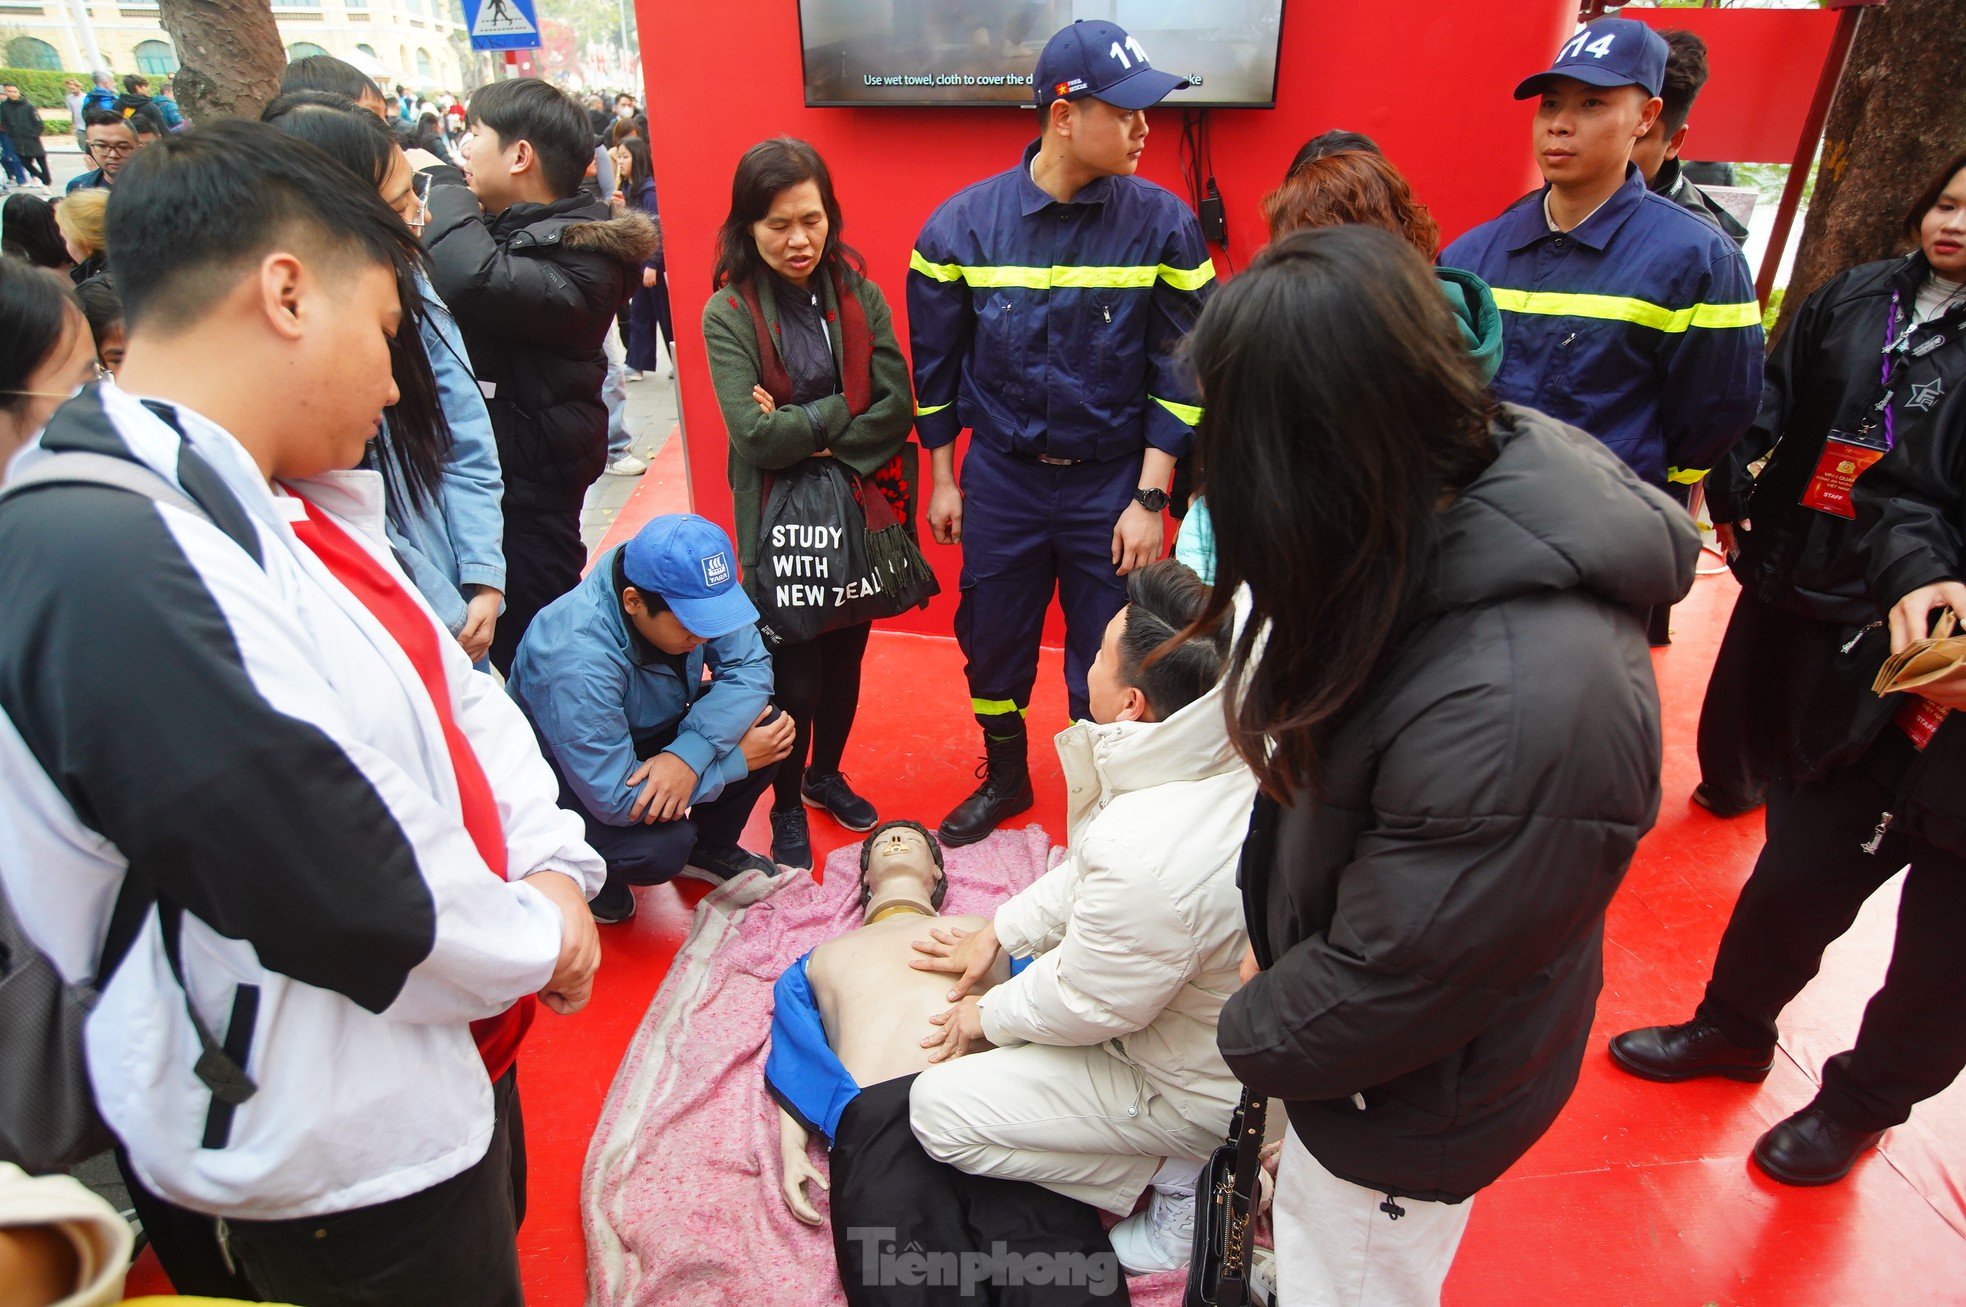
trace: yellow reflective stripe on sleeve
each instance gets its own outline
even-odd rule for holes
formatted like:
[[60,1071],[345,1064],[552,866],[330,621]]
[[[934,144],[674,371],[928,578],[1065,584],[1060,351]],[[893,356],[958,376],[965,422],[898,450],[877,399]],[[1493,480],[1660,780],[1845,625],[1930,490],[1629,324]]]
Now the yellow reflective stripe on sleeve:
[[1691,326],[1712,329],[1738,328],[1761,325],[1763,319],[1763,310],[1757,301],[1728,304],[1704,303],[1694,306]]
[[1697,484],[1709,474],[1709,469],[1697,469],[1685,470],[1669,467],[1667,476],[1670,483],[1684,485],[1690,485]]
[[994,700],[971,698],[973,714],[984,716],[1007,715],[1013,714],[1024,715],[1029,711],[1010,700]]
[[911,252],[910,269],[944,284],[960,280],[972,288],[991,289],[1011,288],[1046,290],[1057,288],[1115,290],[1149,289],[1159,280],[1178,290],[1194,292],[1215,279],[1212,260],[1195,269],[1182,269],[1163,264],[1152,266],[971,266],[931,263],[918,251]]
[[1211,258],[1195,269],[1182,269],[1163,264],[1158,267],[1158,278],[1177,290],[1196,291],[1216,278],[1216,274]]
[[1704,303],[1676,310],[1636,298],[1593,294],[1525,291],[1495,287],[1493,294],[1499,310],[1539,316],[1563,316],[1626,322],[1672,334],[1683,333],[1692,328],[1721,329],[1759,325],[1762,313],[1757,303],[1714,304]]
[[917,405],[915,411],[916,416],[921,417],[929,416],[943,411],[949,408],[951,404],[946,403],[928,406]]
[[1203,409],[1198,406],[1182,404],[1153,396],[1154,401],[1186,425],[1192,427],[1197,425],[1203,416]]
[[910,269],[938,281],[953,282],[962,279],[962,269],[956,264],[935,264],[928,261],[918,250],[911,251]]

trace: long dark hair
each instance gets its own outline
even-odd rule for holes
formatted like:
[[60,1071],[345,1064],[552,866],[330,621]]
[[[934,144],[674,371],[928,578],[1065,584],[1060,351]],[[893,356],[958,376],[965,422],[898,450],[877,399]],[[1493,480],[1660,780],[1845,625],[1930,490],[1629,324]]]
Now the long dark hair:
[[629,177],[621,188],[631,204],[634,204],[634,194],[643,184],[652,178],[652,162],[647,142],[639,136],[630,136],[623,140],[620,147],[626,151],[630,162]]
[[1254,611],[1231,652],[1227,695],[1230,739],[1268,794],[1282,801],[1321,777],[1320,748],[1330,729],[1371,683],[1418,589],[1441,495],[1464,489],[1494,458],[1490,397],[1430,270],[1408,243],[1381,229],[1345,226],[1293,232],[1268,247],[1210,301],[1189,341],[1205,404],[1196,438],[1215,535],[1217,574],[1208,605],[1185,634],[1199,634],[1229,610],[1238,587],[1248,586]]
[[10,258],[0,257],[0,411],[17,412],[28,403],[28,397],[11,392],[21,391],[61,344],[72,318],[81,317],[66,280],[51,272]]
[[[411,279],[407,287],[398,278],[404,321],[391,344],[392,372],[399,391],[399,403],[387,410],[387,429],[377,448],[390,484],[400,487],[411,507],[420,512],[434,503],[453,438],[420,333],[425,310],[420,279]],[[379,193],[394,167],[399,147],[393,132],[378,117],[344,96],[329,92],[305,90],[286,93],[265,106],[261,121],[324,152],[372,192]]]
[[816,270],[845,272],[848,283],[864,275],[864,259],[842,240],[843,222],[830,174],[818,152],[806,142],[788,136],[757,143],[742,155],[733,178],[730,212],[718,232],[718,252],[713,273],[713,289],[752,279],[764,266],[750,228],[765,217],[776,197],[783,191],[809,181],[816,184],[828,222],[828,236]]
[[44,198],[17,192],[6,197],[0,208],[0,252],[36,266],[48,269],[65,269],[72,263],[56,221],[53,208]]

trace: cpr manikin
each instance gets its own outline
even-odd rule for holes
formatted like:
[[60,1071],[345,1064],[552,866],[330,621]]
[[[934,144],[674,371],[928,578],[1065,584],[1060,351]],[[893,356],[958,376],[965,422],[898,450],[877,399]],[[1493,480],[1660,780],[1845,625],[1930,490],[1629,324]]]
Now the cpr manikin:
[[[780,1106],[782,1194],[793,1215],[806,1224],[823,1224],[804,1186],[809,1182],[827,1185],[808,1157],[808,1137],[814,1128],[831,1141],[840,1114],[859,1086],[872,1086],[925,1070],[930,1051],[920,1045],[931,1020],[948,1009],[948,979],[910,968],[916,940],[926,940],[932,924],[955,924],[972,930],[986,923],[979,917],[942,918],[938,912],[946,891],[941,850],[923,825],[897,820],[878,827],[863,844],[861,897],[865,925],[816,948],[788,971],[777,987],[773,1048],[766,1075]],[[822,1085],[807,1064],[794,1068],[781,1037],[807,1006],[820,1018],[821,1031],[804,1030],[801,1035],[820,1033],[846,1079]],[[809,1094],[826,1105],[815,1112],[804,1100]],[[999,959],[1003,974],[991,978],[993,984],[1007,976],[1007,959]]]
[[[842,1287],[851,1306],[920,1301],[920,1280],[900,1287],[889,1266],[900,1248],[928,1252],[945,1258],[952,1295],[935,1301],[1062,1304],[1125,1302],[1123,1277],[1093,1208],[1027,1183],[971,1176],[926,1155],[909,1126],[908,1090],[930,1061],[923,1035],[949,1009],[948,978],[909,966],[932,928],[980,929],[985,918],[939,916],[946,889],[942,850],[924,826],[906,820],[877,826],[861,847],[863,925],[814,949],[787,970],[777,984],[766,1079],[780,1110],[779,1192],[791,1215],[810,1226],[828,1224],[808,1184],[829,1192],[831,1225]],[[1077,1283],[993,1285],[973,1281],[1000,1274],[1002,1264],[1037,1254],[1075,1258]],[[818,1133],[830,1148],[830,1183],[808,1154],[811,1134]],[[993,987],[1011,974],[1007,955],[982,982]],[[956,1258],[969,1253],[971,1275],[957,1284]]]

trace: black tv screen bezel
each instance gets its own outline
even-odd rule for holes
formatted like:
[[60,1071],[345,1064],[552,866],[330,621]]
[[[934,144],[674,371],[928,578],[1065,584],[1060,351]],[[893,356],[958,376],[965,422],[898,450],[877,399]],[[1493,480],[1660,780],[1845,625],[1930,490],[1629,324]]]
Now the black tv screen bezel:
[[[804,106],[809,109],[891,109],[1034,110],[1034,99],[1016,102],[1001,100],[813,100],[808,96],[805,63],[807,47],[803,29],[804,0],[793,0],[797,15],[800,83]],[[1272,110],[1276,109],[1283,59],[1283,35],[1290,0],[1276,0],[1278,8],[1277,52],[1268,99],[1264,102],[1180,100],[1166,102],[1164,108],[1184,110]]]

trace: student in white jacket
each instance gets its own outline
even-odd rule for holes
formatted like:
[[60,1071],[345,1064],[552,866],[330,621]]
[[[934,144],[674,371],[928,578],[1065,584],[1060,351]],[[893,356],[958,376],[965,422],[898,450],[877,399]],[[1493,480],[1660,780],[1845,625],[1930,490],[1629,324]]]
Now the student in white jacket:
[[[1246,937],[1235,873],[1256,782],[1228,746],[1219,681],[1227,642],[1226,627],[1155,657],[1156,651],[1200,612],[1207,592],[1189,568],[1167,559],[1128,577],[1129,604],[1112,620],[1088,679],[1093,722],[1079,722],[1056,738],[1069,792],[1069,854],[1061,864],[997,909],[992,924],[968,936],[940,930],[914,966],[958,975],[951,1008],[925,1043],[942,1045],[911,1093],[911,1125],[928,1153],[969,1173],[1030,1181],[1124,1217],[1151,1184],[1148,1209],[1111,1232],[1122,1265],[1135,1273],[1185,1265],[1192,1235],[1194,1184],[1206,1154],[1224,1135],[1241,1091],[1216,1048],[1217,1013],[1236,988]],[[1002,950],[1032,964],[979,999],[967,992]]]
[[[122,386],[86,386],[10,469],[17,486],[76,453],[164,481],[175,503],[96,485],[44,486],[0,502],[0,880],[21,924],[67,979],[103,986],[84,1037],[97,1106],[120,1141],[144,1225],[179,1291],[297,1303],[515,1307],[522,1301],[514,1235],[524,1208],[523,1143],[513,1060],[538,997],[561,1013],[585,1004],[600,955],[587,900],[604,876],[516,707],[467,658],[395,563],[384,537],[381,474],[354,469],[398,392],[391,356],[415,343],[415,240],[371,188],[354,186],[323,154],[257,123],[229,120],[160,141],[122,175],[108,233],[130,326]],[[251,1084],[211,1075],[214,1044]]]

